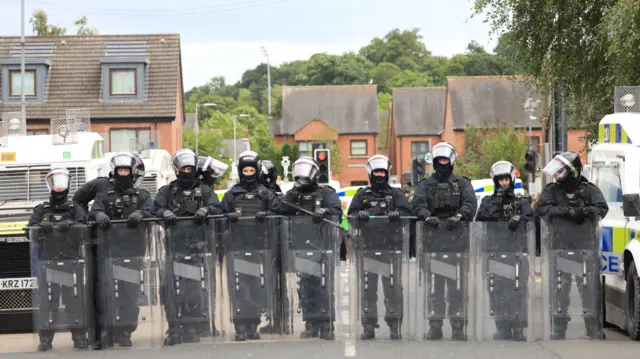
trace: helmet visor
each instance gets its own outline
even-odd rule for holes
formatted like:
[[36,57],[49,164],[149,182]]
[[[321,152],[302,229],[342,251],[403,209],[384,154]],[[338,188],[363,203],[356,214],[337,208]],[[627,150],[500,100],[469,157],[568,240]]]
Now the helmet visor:
[[455,163],[456,157],[456,153],[454,149],[452,147],[444,145],[438,146],[436,144],[432,150],[431,154],[433,159],[440,158],[445,158],[449,159],[449,160],[452,165]]
[[183,153],[179,153],[174,157],[173,164],[176,170],[178,170],[181,168],[189,166],[193,167],[197,167],[197,157],[192,154],[194,153],[185,152],[181,152]]
[[494,180],[496,177],[505,176],[509,176],[513,182],[515,175],[515,170],[512,164],[507,162],[498,162],[492,166],[490,175]]
[[62,192],[69,189],[70,178],[68,174],[63,172],[55,172],[51,174],[46,178],[46,183],[50,191],[58,192]]
[[293,171],[294,178],[298,178],[302,177],[304,178],[308,178],[313,181],[318,173],[318,167],[313,163],[309,161],[304,160],[298,161],[294,164]]
[[205,166],[205,170],[207,170],[211,172],[213,177],[217,178],[223,176],[229,166],[226,164],[216,159],[212,158],[211,157],[209,162],[208,160],[208,166]]
[[119,154],[115,156],[114,156],[111,161],[111,165],[112,169],[115,169],[121,167],[126,167],[132,169],[136,163],[135,159],[131,156],[126,154]]
[[547,164],[543,170],[544,173],[552,177],[557,181],[561,181],[565,179],[572,170],[572,166],[570,162],[563,157],[558,155]]
[[390,165],[389,160],[381,156],[379,157],[372,158],[366,163],[365,167],[368,174],[369,175],[371,175],[373,171],[379,170],[383,170],[387,172],[388,175],[390,169]]

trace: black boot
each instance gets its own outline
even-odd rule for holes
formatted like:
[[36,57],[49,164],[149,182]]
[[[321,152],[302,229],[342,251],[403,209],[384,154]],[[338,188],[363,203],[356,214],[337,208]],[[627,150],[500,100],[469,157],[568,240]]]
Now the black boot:
[[173,328],[169,328],[167,331],[164,341],[164,345],[167,346],[171,346],[175,345],[180,344],[182,343],[182,339],[177,329]]
[[200,338],[196,331],[195,327],[190,326],[186,328],[183,328],[182,337],[182,342],[185,343],[195,343],[200,342]]
[[524,328],[513,328],[513,332],[512,336],[514,341],[526,341],[526,337],[524,334]]
[[375,338],[375,328],[378,326],[370,324],[367,324],[363,326],[363,331],[360,336],[360,339],[365,340],[370,340]]
[[334,332],[333,323],[329,321],[323,321],[319,326],[319,336],[321,339],[328,340],[334,340],[335,336]]
[[76,349],[83,350],[88,348],[88,342],[85,335],[84,331],[82,332],[78,332],[72,333],[72,339],[74,344],[74,348]]
[[497,332],[493,334],[493,339],[496,340],[511,340],[513,336],[512,333],[511,328],[508,327],[504,321],[496,321],[496,326]]
[[301,331],[300,337],[303,339],[307,338],[318,337],[319,329],[314,320],[307,320],[305,323],[305,329],[302,333]]
[[443,337],[442,326],[443,322],[441,321],[436,320],[432,320],[428,322],[430,327],[428,332],[425,336],[426,341],[427,340],[441,340]]
[[465,324],[463,321],[455,320],[456,321],[451,321],[452,333],[452,340],[461,341],[465,341],[467,340],[465,330]]
[[246,341],[247,337],[247,329],[245,325],[236,325],[236,327],[235,341]]
[[119,346],[124,347],[131,347],[132,345],[131,337],[131,333],[127,332],[123,332],[119,333],[116,339]]
[[388,323],[390,330],[390,339],[394,340],[398,340],[402,339],[401,328],[401,322],[398,320],[393,320],[388,322]]
[[39,340],[40,338],[40,342],[38,346],[38,351],[44,352],[52,349],[53,334],[41,334]]
[[252,340],[259,340],[261,337],[257,330],[257,325],[253,324],[251,326],[250,324],[247,333],[247,339]]

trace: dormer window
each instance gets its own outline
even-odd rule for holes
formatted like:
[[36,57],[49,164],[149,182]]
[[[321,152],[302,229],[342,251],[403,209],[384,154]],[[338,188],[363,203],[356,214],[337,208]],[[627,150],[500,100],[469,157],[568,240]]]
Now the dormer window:
[[[21,91],[22,93],[21,85],[22,87],[21,74],[22,76],[21,70],[9,70],[9,97],[21,97]],[[25,96],[36,97],[37,81],[36,70],[31,69],[29,70],[25,70],[24,78]]]
[[109,85],[109,92],[110,96],[137,96],[137,69],[133,68],[109,68],[109,74],[110,78]]

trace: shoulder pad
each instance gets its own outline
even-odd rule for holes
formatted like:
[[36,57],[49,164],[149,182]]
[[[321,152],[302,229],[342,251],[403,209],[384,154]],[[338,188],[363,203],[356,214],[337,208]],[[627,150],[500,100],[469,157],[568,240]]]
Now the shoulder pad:
[[142,188],[138,188],[137,190],[136,188],[136,193],[139,195],[150,195],[150,193],[146,190]]
[[35,206],[33,210],[37,210],[41,208],[47,208],[49,206],[49,202],[45,202],[47,201],[44,202],[39,204]]
[[471,182],[471,179],[470,178],[466,176],[458,175],[458,179],[463,179],[469,182]]
[[368,185],[367,187],[360,187],[357,191],[356,193],[358,193],[362,191],[367,192],[367,191],[371,191],[371,189]]
[[322,188],[326,188],[333,192],[336,192],[336,190],[332,187],[328,185],[324,185],[323,187],[322,185]]
[[429,178],[425,178],[421,179],[418,183],[426,182],[424,183],[426,183],[430,177]]
[[556,183],[552,182],[550,184],[549,182],[546,186],[545,184],[545,188],[550,187],[555,187]]

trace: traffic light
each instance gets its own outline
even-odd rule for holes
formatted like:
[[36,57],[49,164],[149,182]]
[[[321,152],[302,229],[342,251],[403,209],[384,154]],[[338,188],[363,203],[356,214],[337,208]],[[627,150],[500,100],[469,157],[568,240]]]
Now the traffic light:
[[525,155],[525,162],[526,160],[525,166],[525,170],[535,175],[536,171],[536,155],[535,151],[531,150],[528,150]]
[[315,149],[314,152],[314,157],[319,167],[318,184],[329,184],[331,179],[330,170],[330,149]]
[[425,164],[426,164],[423,158],[419,157],[420,158],[414,158],[412,161],[412,180],[414,187],[425,175]]

